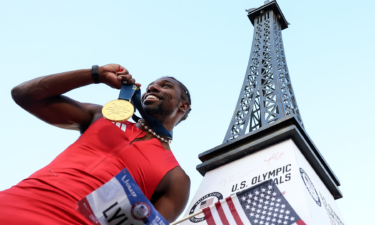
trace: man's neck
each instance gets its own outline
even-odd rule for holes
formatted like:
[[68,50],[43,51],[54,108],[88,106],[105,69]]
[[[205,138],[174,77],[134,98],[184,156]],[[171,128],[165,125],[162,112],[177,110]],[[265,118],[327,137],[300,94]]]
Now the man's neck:
[[[142,119],[142,123],[144,123],[145,127],[144,125],[143,127],[141,123],[137,122],[136,124],[137,128],[138,128],[144,131],[147,134],[143,137],[141,138],[137,138],[133,141],[140,141],[147,140],[155,138],[157,138],[166,150],[172,151],[169,145],[170,144],[163,141],[160,141],[160,139],[156,137],[147,129],[151,129],[150,128],[146,129],[145,126],[150,127],[149,126],[146,121]],[[162,137],[167,140],[168,138],[164,136],[160,135],[160,137]]]
[[171,131],[172,131],[175,125],[174,119],[173,119],[169,117],[158,116],[154,116],[154,118],[155,118],[164,126],[166,130]]

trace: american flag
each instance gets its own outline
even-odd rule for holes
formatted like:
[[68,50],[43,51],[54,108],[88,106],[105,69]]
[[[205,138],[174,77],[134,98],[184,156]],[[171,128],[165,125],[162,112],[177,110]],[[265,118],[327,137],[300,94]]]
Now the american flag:
[[275,184],[273,180],[269,180],[253,187],[237,193],[225,199],[225,201],[219,201],[209,207],[204,208],[203,212],[208,225],[289,225],[306,225],[287,201]]

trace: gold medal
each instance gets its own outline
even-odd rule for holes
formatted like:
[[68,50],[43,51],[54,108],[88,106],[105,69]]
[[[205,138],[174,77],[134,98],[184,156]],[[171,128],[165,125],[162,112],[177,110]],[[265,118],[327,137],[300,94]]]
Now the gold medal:
[[123,84],[120,92],[119,99],[111,101],[104,105],[102,109],[102,113],[104,117],[108,120],[116,122],[122,122],[128,120],[134,113],[134,107],[131,103],[131,100],[138,86],[134,85],[125,85]]
[[108,120],[116,122],[122,122],[128,120],[134,113],[134,107],[129,101],[121,99],[117,99],[109,102],[103,106],[102,111],[103,116]]

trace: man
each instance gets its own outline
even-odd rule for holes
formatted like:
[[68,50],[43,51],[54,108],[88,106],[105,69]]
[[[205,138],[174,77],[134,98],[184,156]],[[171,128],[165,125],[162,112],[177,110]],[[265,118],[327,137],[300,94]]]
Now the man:
[[[13,187],[0,193],[0,224],[90,224],[76,209],[76,203],[108,181],[124,168],[127,168],[147,198],[151,201],[162,216],[169,222],[173,221],[180,215],[186,204],[189,196],[190,182],[189,178],[181,168],[171,152],[168,142],[164,141],[167,137],[157,136],[148,126],[147,122],[143,119],[134,124],[130,122],[114,123],[103,118],[100,105],[79,102],[62,95],[70,90],[94,83],[104,83],[111,87],[119,89],[123,83],[140,85],[125,68],[117,64],[110,64],[98,68],[96,73],[89,69],[80,70],[40,77],[16,86],[12,91],[12,96],[16,103],[26,110],[40,119],[52,125],[66,129],[79,130],[82,134],[79,139],[59,155],[48,165]],[[183,84],[171,77],[163,77],[151,83],[147,88],[141,99],[144,111],[161,122],[169,132],[181,121],[185,119],[190,111],[191,102],[189,92]]]

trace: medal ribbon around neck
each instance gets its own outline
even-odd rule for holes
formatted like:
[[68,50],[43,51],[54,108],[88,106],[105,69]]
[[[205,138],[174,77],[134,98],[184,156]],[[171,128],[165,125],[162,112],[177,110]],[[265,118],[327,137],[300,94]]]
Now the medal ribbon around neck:
[[122,84],[119,96],[120,97],[116,100],[108,102],[102,109],[103,116],[107,119],[111,121],[118,122],[122,122],[128,120],[131,116],[134,121],[138,121],[140,118],[133,113],[138,109],[142,117],[147,123],[152,130],[157,134],[173,139],[173,131],[168,131],[159,120],[148,114],[144,110],[141,101],[141,91],[137,89],[137,85],[130,85]]

